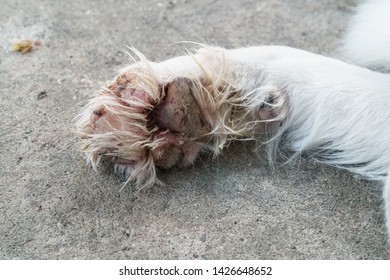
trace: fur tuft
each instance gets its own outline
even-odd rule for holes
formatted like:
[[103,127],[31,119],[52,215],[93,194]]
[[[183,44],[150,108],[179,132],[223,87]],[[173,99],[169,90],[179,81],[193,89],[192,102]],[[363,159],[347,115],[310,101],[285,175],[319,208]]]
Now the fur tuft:
[[349,62],[376,70],[390,72],[390,19],[389,15],[390,9],[390,1],[386,0],[367,0],[362,2],[362,4],[357,7],[355,16],[353,17],[343,43],[342,52],[344,58]]

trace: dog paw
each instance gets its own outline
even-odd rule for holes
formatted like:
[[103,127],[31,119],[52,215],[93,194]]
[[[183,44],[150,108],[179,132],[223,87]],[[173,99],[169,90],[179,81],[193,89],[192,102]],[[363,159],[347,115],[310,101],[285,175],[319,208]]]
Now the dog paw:
[[191,79],[177,77],[168,82],[162,83],[148,68],[130,68],[122,73],[102,91],[97,94],[82,111],[77,122],[77,132],[81,139],[82,146],[81,150],[86,153],[88,160],[95,169],[103,158],[108,159],[113,162],[115,172],[128,177],[139,185],[147,185],[158,181],[156,177],[156,168],[167,169],[177,166],[182,167],[189,165],[194,161],[202,147],[207,143],[210,127],[192,93],[197,87]]

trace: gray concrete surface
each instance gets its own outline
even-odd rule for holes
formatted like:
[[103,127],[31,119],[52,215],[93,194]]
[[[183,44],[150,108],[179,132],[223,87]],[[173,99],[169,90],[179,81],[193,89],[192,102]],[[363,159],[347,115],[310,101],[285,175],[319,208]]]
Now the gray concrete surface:
[[[189,1],[184,0],[162,1],[64,1],[0,0],[0,109],[2,113],[0,137],[0,258],[5,259],[390,259],[390,251],[386,241],[380,186],[357,178],[350,174],[303,159],[293,164],[270,170],[260,148],[255,154],[251,143],[234,143],[215,161],[206,155],[192,167],[185,170],[174,170],[161,174],[168,186],[153,188],[137,195],[130,187],[121,190],[122,181],[110,172],[94,173],[77,150],[72,121],[88,96],[92,94],[121,67],[130,62],[121,50],[124,44],[134,45],[152,60],[160,60],[182,52],[184,45],[171,45],[180,41],[197,41],[229,47],[265,44],[284,44],[326,54],[335,52],[356,1],[350,0],[307,0],[233,1],[211,0]],[[24,39],[39,39],[44,46],[26,55],[10,51],[11,44]]]

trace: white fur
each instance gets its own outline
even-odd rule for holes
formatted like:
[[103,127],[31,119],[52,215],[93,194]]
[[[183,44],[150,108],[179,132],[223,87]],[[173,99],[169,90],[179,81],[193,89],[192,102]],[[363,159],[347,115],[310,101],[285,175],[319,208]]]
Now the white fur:
[[372,0],[362,2],[362,4],[358,6],[356,14],[353,18],[350,25],[349,30],[345,38],[343,50],[345,58],[350,62],[375,69],[389,71],[390,69],[390,1],[386,0]]
[[[277,148],[276,143],[299,154],[305,151],[313,151],[312,156],[322,162],[344,168],[370,179],[383,181],[390,166],[390,129],[388,125],[390,118],[390,98],[387,98],[390,81],[388,74],[379,73],[334,59],[292,48],[279,46],[263,46],[257,47],[228,50],[210,47],[199,51],[194,57],[207,72],[224,73],[223,79],[241,92],[242,100],[247,99],[248,110],[258,110],[271,93],[286,97],[288,101],[282,124],[270,137],[270,144]],[[192,76],[201,74],[196,64],[188,57],[178,57],[155,65],[155,70],[161,76],[166,76],[168,80],[175,76]],[[186,70],[182,71],[180,65],[186,65]]]

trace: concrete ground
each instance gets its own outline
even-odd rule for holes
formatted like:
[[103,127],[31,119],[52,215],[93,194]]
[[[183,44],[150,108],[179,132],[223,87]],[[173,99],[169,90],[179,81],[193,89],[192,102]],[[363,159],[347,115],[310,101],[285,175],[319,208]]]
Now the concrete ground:
[[[182,41],[196,41],[228,47],[267,44],[283,44],[325,54],[334,54],[355,4],[355,0],[279,0],[261,1],[253,0],[233,1],[211,0],[190,1],[184,0],[160,1],[64,1],[0,0],[0,109],[2,113],[0,136],[0,258],[5,259],[390,259],[390,251],[386,241],[380,186],[360,179],[348,173],[320,165],[306,159],[270,170],[260,148],[256,154],[252,143],[234,143],[217,160],[204,155],[193,167],[183,170],[174,170],[161,174],[167,186],[154,188],[138,194],[129,187],[121,189],[123,182],[110,172],[94,173],[76,147],[73,119],[88,97],[130,61],[122,51],[124,44],[133,45],[151,59],[157,61],[181,53],[185,46],[171,44]],[[23,39],[41,40],[42,46],[25,55],[11,51],[11,45]]]

